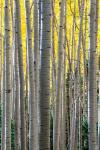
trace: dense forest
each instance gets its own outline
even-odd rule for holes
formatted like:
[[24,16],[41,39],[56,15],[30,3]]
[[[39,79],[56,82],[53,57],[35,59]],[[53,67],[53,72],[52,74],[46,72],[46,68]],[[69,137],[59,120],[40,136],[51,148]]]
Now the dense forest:
[[99,10],[100,0],[0,0],[0,150],[100,150],[100,34],[99,30],[100,26],[100,12]]

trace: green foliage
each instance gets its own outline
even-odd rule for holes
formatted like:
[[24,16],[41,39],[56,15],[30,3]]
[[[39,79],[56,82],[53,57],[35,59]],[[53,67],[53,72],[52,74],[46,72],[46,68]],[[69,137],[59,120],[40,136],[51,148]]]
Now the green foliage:
[[82,142],[83,146],[82,144],[82,150],[88,150],[88,122],[86,117],[84,117],[82,124]]
[[[14,120],[11,120],[11,144],[12,150],[15,150],[15,139],[14,141],[15,135],[15,130],[14,126],[15,128]],[[1,137],[2,123],[2,105],[0,103],[0,150],[1,148]]]
[[15,150],[15,125],[13,120],[11,120],[11,146],[12,150]]

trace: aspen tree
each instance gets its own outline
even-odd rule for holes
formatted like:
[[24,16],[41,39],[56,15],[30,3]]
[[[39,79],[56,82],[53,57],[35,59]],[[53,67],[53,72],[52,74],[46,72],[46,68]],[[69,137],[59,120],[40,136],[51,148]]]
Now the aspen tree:
[[2,55],[3,41],[3,36],[2,23],[3,14],[2,11],[2,3],[1,1],[1,6],[0,11],[1,15],[0,13],[0,106],[2,103],[2,97],[1,99],[2,95],[1,97],[2,93],[1,95],[2,91],[1,93],[2,89],[1,90],[2,86]]
[[64,34],[65,38],[64,39],[64,43],[63,47],[64,47],[63,57],[63,61],[62,76],[62,89],[61,102],[62,100],[61,105],[62,103],[61,110],[61,134],[60,138],[61,148],[59,149],[65,150],[66,148],[66,112],[67,114],[66,109],[66,11],[67,13],[66,6],[67,2],[65,0],[64,15],[65,20],[64,23],[64,32],[65,30]]
[[[1,150],[5,150],[6,149],[6,145],[5,142],[6,144],[5,138],[6,140],[6,134],[5,129],[6,125],[5,127],[6,115],[6,107],[5,92],[5,71],[6,67],[5,69],[6,61],[6,54],[4,50],[3,49],[3,62],[2,66],[3,70],[2,73],[3,77],[2,78],[2,83],[1,81],[2,85],[2,89],[3,89],[1,93],[2,95],[1,99],[2,97],[2,105],[3,107],[1,121],[2,119],[2,126],[1,124],[2,129],[1,136]],[[4,47],[4,37],[3,37],[2,36],[1,34],[2,41],[1,49],[2,47],[4,49],[5,45]],[[1,13],[1,32],[2,35],[2,12]],[[2,9],[2,4],[1,7]]]
[[6,47],[4,47],[6,63],[5,68],[5,92],[6,108],[6,148],[7,150],[11,150],[11,106],[10,108],[11,104],[11,100],[10,102],[11,98],[11,62],[10,57],[11,59],[10,55],[11,57],[10,44],[10,19],[9,4],[9,0],[5,0],[5,6],[4,13],[5,11],[4,20],[5,25],[4,29],[5,31],[4,36],[5,40],[4,38],[5,41],[4,46]]
[[30,105],[29,103],[30,107],[30,132],[29,130],[30,134],[30,139],[29,146],[30,150],[37,150],[39,149],[38,140],[38,127],[37,112],[37,100],[35,96],[35,91],[36,93],[35,89],[34,78],[34,66],[32,47],[32,33],[31,24],[30,11],[30,7],[29,0],[25,0],[26,11],[26,15],[27,31],[27,44],[28,56],[29,72],[29,83],[30,97],[29,99],[30,103],[29,101]]
[[[70,143],[69,141],[70,146],[70,150],[73,150],[75,141],[75,103],[74,101],[75,97],[75,93],[73,96],[72,91],[73,77],[74,71],[72,71],[72,64],[74,69],[75,66],[74,61],[75,63],[74,59],[71,66],[70,64],[69,71],[69,97],[70,109],[69,107],[70,113],[70,138],[69,136],[70,141],[69,139]],[[71,57],[75,59],[75,53],[74,49],[76,48],[75,45],[75,36],[74,38],[75,31],[76,17],[76,0],[74,2],[74,6],[73,19],[72,34],[72,55]],[[75,80],[74,82],[74,88],[75,86]]]
[[91,0],[90,3],[90,42],[89,59],[89,65],[88,63],[89,67],[88,69],[89,73],[88,80],[89,87],[88,91],[89,89],[88,98],[88,115],[89,123],[88,127],[89,135],[89,150],[96,150],[97,139],[96,134],[97,124],[96,120],[97,122],[97,112],[96,108],[97,102],[97,96],[96,92],[97,94],[96,87],[96,0]]
[[26,129],[25,114],[25,104],[24,89],[24,78],[23,65],[23,61],[22,48],[22,44],[21,29],[21,18],[20,9],[20,5],[19,0],[15,0],[15,4],[16,18],[15,17],[16,21],[16,32],[17,36],[18,50],[18,54],[19,70],[20,86],[20,111],[21,127],[21,149],[27,150],[26,149]]
[[[2,82],[3,86],[3,90],[2,95],[3,103],[2,101],[3,105],[2,118],[2,129],[1,140],[2,138],[1,143],[1,150],[6,150],[6,143],[5,145],[6,141],[6,134],[5,130],[6,126],[5,127],[6,121],[5,123],[6,119],[6,105],[5,92],[5,81],[6,83],[5,78],[5,73],[6,65],[5,67],[6,63],[6,54],[4,50],[3,53],[3,84]],[[4,43],[3,46],[4,48]]]
[[[88,114],[88,106],[87,99],[86,96],[87,98],[86,92],[88,89],[87,73],[86,56],[86,43],[87,35],[86,37],[87,23],[87,7],[86,5],[85,12],[85,28],[82,34],[82,42],[83,56],[84,71],[83,80],[83,116],[87,116]],[[87,6],[87,1],[86,4]],[[88,92],[87,93],[88,95]]]
[[[76,73],[76,143],[75,141],[76,145],[76,150],[79,145],[79,149],[81,149],[81,144],[82,146],[81,140],[82,136],[81,138],[81,112],[82,102],[80,96],[81,92],[80,94],[80,52],[82,41],[82,36],[83,22],[84,8],[84,0],[82,0],[82,1],[79,7],[80,7],[80,14],[79,12],[80,16],[80,20],[79,35],[78,45],[77,54],[77,64],[76,68],[77,66],[76,70],[77,68]],[[79,133],[79,137],[78,135]]]
[[55,127],[54,129],[55,123],[55,113],[56,99],[56,72],[57,68],[56,70],[57,66],[56,68],[56,63],[55,48],[55,41],[54,43],[55,37],[55,11],[54,13],[55,0],[52,0],[52,103],[53,107],[52,105],[53,109],[52,107],[53,111],[53,146],[54,144],[54,133]]
[[50,150],[50,118],[50,113],[49,115],[50,107],[50,59],[51,41],[51,0],[45,1],[47,0],[42,0],[42,43],[41,58],[41,62],[40,79],[40,149],[43,150]]
[[20,126],[20,107],[19,109],[20,105],[20,95],[19,91],[20,93],[19,88],[20,84],[19,83],[19,70],[18,55],[18,47],[17,36],[16,29],[17,31],[16,27],[16,23],[17,25],[16,20],[17,22],[16,17],[16,12],[14,9],[14,78],[15,82],[13,81],[15,83],[14,90],[14,94],[13,98],[16,100],[14,100],[15,106],[14,116],[15,120],[15,146],[16,150],[19,150],[20,148],[20,142],[19,144],[20,138],[20,130],[19,132]]
[[[40,126],[40,113],[39,104],[40,96],[39,98],[40,94],[40,55],[39,40],[39,0],[34,0],[34,78],[35,84],[34,82],[35,88],[35,103],[36,111],[37,127],[37,132],[39,133],[36,133],[39,134]],[[38,141],[39,139],[38,135],[37,134],[37,139]]]
[[56,112],[55,116],[56,114],[55,118],[56,116],[55,121],[55,125],[54,129],[55,127],[54,133],[55,131],[54,136],[54,145],[53,149],[56,150],[60,150],[59,144],[60,140],[60,136],[61,132],[60,133],[61,118],[61,93],[62,77],[62,69],[63,65],[62,61],[63,63],[64,48],[64,31],[65,19],[64,15],[65,11],[64,12],[65,8],[64,10],[65,4],[65,0],[62,0],[61,2],[60,15],[60,19],[59,34],[58,49],[58,65],[57,80],[57,91],[56,95],[57,93],[56,100]]

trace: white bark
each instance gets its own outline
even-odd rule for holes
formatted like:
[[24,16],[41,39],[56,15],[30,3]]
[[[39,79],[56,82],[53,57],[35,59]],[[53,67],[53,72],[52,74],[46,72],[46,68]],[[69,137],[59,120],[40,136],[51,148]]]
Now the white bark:
[[4,19],[5,25],[4,29],[5,31],[4,35],[5,34],[4,38],[5,36],[5,46],[4,50],[6,55],[6,63],[5,78],[6,76],[5,80],[6,82],[5,87],[5,91],[6,107],[6,148],[7,150],[11,150],[11,61],[10,59],[11,55],[10,51],[11,53],[10,48],[10,22],[9,18],[10,20],[9,7],[9,1],[7,0],[5,0],[5,14]]
[[40,149],[43,150],[50,150],[50,118],[50,112],[49,114],[50,106],[50,59],[51,41],[51,0],[45,1],[47,0],[42,0],[42,13],[43,11],[42,18],[42,44],[41,59],[41,63],[40,80],[40,121]]
[[[34,72],[35,88],[35,101],[36,105],[34,106],[38,106],[36,108],[37,121],[38,133],[39,135],[40,127],[40,113],[39,106],[40,86],[40,75],[39,77],[40,73],[40,55],[39,40],[39,0],[34,0]],[[39,138],[37,134],[37,136],[37,141]]]
[[17,36],[18,50],[18,55],[19,69],[20,85],[20,111],[21,127],[21,149],[27,150],[26,149],[26,129],[25,114],[25,104],[24,89],[24,79],[23,64],[23,60],[22,45],[21,30],[21,20],[20,16],[21,18],[20,9],[20,5],[19,0],[15,0],[15,5],[16,15],[16,19],[15,17],[16,21],[16,32]]
[[60,132],[61,118],[61,90],[62,86],[61,88],[62,82],[62,71],[64,55],[64,34],[65,18],[64,16],[65,12],[64,10],[65,6],[65,0],[62,0],[61,3],[60,18],[59,34],[59,38],[58,49],[58,67],[57,82],[57,88],[56,103],[56,112],[55,116],[56,115],[54,131],[55,132],[54,135],[54,145],[53,149],[56,150],[60,150],[60,138],[61,130]]
[[89,60],[89,78],[88,82],[89,86],[88,101],[88,107],[89,123],[88,129],[89,133],[89,150],[96,150],[97,139],[96,135],[97,135],[96,129],[97,131],[97,109],[96,111],[97,105],[96,107],[97,103],[97,96],[96,92],[97,94],[96,87],[96,0],[91,0],[90,3],[91,1],[90,7],[91,5],[90,12],[90,43]]
[[20,85],[19,80],[19,70],[18,55],[18,44],[17,40],[16,27],[16,20],[17,22],[15,15],[16,17],[16,10],[14,13],[14,29],[15,27],[14,34],[14,68],[15,66],[14,71],[14,80],[13,82],[15,83],[14,88],[14,97],[13,95],[14,101],[13,99],[15,106],[14,112],[15,126],[15,146],[16,150],[19,150],[20,148],[20,130],[19,132],[20,126],[20,93],[19,89]]
[[[35,89],[34,80],[34,66],[32,47],[32,33],[31,24],[30,11],[30,7],[29,0],[25,0],[26,11],[26,15],[27,29],[27,44],[28,56],[29,72],[29,84],[30,96],[29,100],[30,98],[29,106],[30,104],[30,129],[29,133],[30,131],[29,144],[29,149],[32,150],[39,150],[38,139],[38,127],[37,112],[37,100],[35,96],[35,91],[36,93]],[[39,92],[38,90],[37,94]],[[38,40],[37,38],[36,40]]]
[[6,150],[6,143],[5,145],[6,141],[6,130],[5,132],[6,125],[5,127],[6,121],[5,123],[6,119],[6,105],[5,92],[5,81],[6,83],[5,78],[5,71],[6,67],[5,69],[6,65],[5,67],[6,63],[6,54],[4,50],[3,55],[3,90],[2,95],[3,103],[2,101],[3,105],[2,118],[2,131],[1,140],[2,138],[1,143],[1,150]]

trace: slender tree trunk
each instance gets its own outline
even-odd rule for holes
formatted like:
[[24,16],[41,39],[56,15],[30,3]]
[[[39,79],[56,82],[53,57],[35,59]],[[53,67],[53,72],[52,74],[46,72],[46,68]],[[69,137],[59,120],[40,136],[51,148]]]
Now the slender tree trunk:
[[[71,150],[73,150],[75,143],[74,145],[75,141],[75,101],[73,93],[74,89],[74,86],[72,89],[73,82],[73,78],[74,70],[73,72],[72,67],[74,67],[74,64],[72,60],[71,66],[69,63],[69,96],[70,110],[70,141],[69,139],[70,143],[69,141],[70,149]],[[74,56],[75,54],[74,48],[75,49],[74,43],[75,45],[75,41],[74,37],[75,31],[76,17],[76,0],[74,1],[74,5],[73,20],[72,35],[72,54],[71,58],[74,59],[76,58]]]
[[[29,146],[30,150],[37,150],[39,149],[38,140],[38,127],[37,112],[37,100],[35,96],[34,89],[35,91],[34,87],[35,89],[34,80],[34,67],[33,60],[32,45],[32,32],[31,27],[30,12],[30,5],[28,0],[25,1],[26,10],[26,14],[27,30],[27,44],[28,56],[29,72],[29,82],[30,98],[30,141]],[[38,40],[37,38],[36,40]]]
[[[29,121],[30,107],[30,97],[29,84],[29,69],[28,65],[29,67],[28,60],[28,50],[27,48],[26,57],[26,74],[25,81],[26,87],[25,100],[25,106],[26,120],[26,139],[27,143],[26,144],[28,150],[29,147],[29,123],[30,125]],[[27,46],[27,38],[26,40],[26,48]]]
[[[3,104],[2,97],[2,87],[3,89],[2,84],[2,76],[3,78],[2,73],[3,75],[2,68],[2,54],[3,42],[2,29],[2,13],[3,15],[2,10],[3,7],[2,6],[2,1],[1,0],[0,7],[1,7],[0,10],[0,125],[1,129],[0,134],[0,140],[2,137],[2,110],[1,112],[2,108],[2,102]],[[1,148],[1,143],[0,145],[0,150]]]
[[[1,81],[2,85],[2,89],[4,90],[1,91],[2,99],[1,104],[2,102],[3,107],[1,121],[2,121],[2,125],[0,126],[2,126],[1,135],[1,150],[6,150],[6,144],[4,143],[6,143],[5,139],[6,139],[5,127],[6,115],[6,108],[5,93],[5,71],[6,57],[5,58],[6,55],[4,50],[3,51],[3,66],[1,62],[1,64],[3,69],[2,72],[3,76],[2,77],[2,83]],[[1,38],[0,36],[1,40],[1,53],[2,51],[2,47],[4,49],[4,43],[4,39],[2,35],[2,1],[1,3]]]
[[70,104],[69,91],[69,73],[67,73],[66,82],[66,145],[68,150],[70,146],[70,135],[71,137],[70,132]]
[[17,37],[16,30],[16,26],[17,22],[16,24],[17,21],[15,15],[16,17],[16,11],[13,13],[15,13],[14,16],[15,17],[14,22],[14,29],[15,27],[14,34],[14,49],[15,47],[14,52],[14,68],[15,66],[14,71],[14,78],[15,82],[13,81],[15,83],[14,88],[14,96],[15,102],[14,100],[15,104],[15,109],[14,114],[15,118],[14,116],[15,120],[15,146],[16,150],[19,150],[20,148],[20,142],[19,144],[20,138],[20,134],[19,130],[20,126],[20,107],[19,109],[20,103],[19,104],[20,100],[20,95],[19,91],[20,93],[19,88],[20,84],[19,83],[19,70],[18,55],[18,46]]
[[60,142],[61,140],[60,144],[61,142],[61,149],[64,150],[66,149],[66,11],[67,13],[66,8],[66,2],[65,0],[65,3],[64,12],[65,10],[64,15],[65,20],[64,23],[64,32],[65,30],[64,34],[65,38],[64,39],[64,49],[63,56],[64,54],[63,58],[63,62],[62,75],[62,94],[61,98],[62,102],[62,106],[60,107],[62,107],[61,116],[61,137]]
[[[96,0],[96,26],[95,24],[96,32],[96,36],[95,34],[96,38],[95,41],[96,39],[96,49],[98,49],[98,28],[99,18],[98,20],[99,14],[99,3],[100,1],[98,0]],[[96,112],[97,110],[96,114],[97,114],[96,118],[96,122],[98,125],[98,105],[96,105]],[[98,138],[97,141],[98,146],[99,144]],[[98,134],[98,137],[97,138],[100,136]],[[98,69],[97,67],[96,69]],[[97,54],[96,55],[97,57]],[[97,61],[96,62],[97,64]],[[97,71],[96,72],[97,74]],[[96,81],[97,81],[97,80],[96,79]]]
[[50,59],[51,41],[51,0],[46,1],[44,0],[42,2],[42,13],[43,11],[42,18],[43,18],[42,21],[43,26],[42,29],[42,44],[41,59],[41,63],[40,80],[40,150],[50,150],[50,116],[49,112],[50,108]]
[[0,8],[1,6],[0,11],[0,106],[2,103],[1,95],[3,94],[1,94],[2,88],[1,90],[2,86],[2,54],[3,42],[3,38],[2,31],[3,33],[2,26],[2,15],[3,17],[2,8],[2,1],[0,5],[1,5]]
[[[40,116],[39,103],[40,87],[40,75],[39,77],[40,73],[39,75],[40,71],[40,56],[39,41],[39,8],[38,10],[39,6],[39,0],[34,0],[34,72],[35,88],[35,102],[36,100],[35,104],[36,102],[35,108],[36,106],[37,123],[38,130],[37,139],[38,141],[39,139],[39,135],[38,137],[39,132],[40,128],[39,130],[40,122]],[[37,147],[38,149],[40,148],[38,147]]]
[[77,120],[76,125],[76,137],[77,137],[76,139],[77,147],[79,147],[79,150],[83,149],[81,148],[82,144],[81,141],[82,137],[81,130],[82,126],[81,125],[81,116],[82,118],[81,113],[81,108],[82,102],[81,98],[80,83],[81,76],[80,75],[81,71],[80,73],[80,52],[82,41],[82,37],[83,23],[84,8],[84,0],[81,1],[80,12],[80,25],[79,30],[80,28],[79,33],[79,39],[78,43],[77,58],[77,71],[76,75],[77,85],[77,92],[76,107],[76,122]]
[[[20,87],[19,82],[19,77],[18,62],[18,55],[16,51],[15,53],[15,87],[16,85],[15,90],[15,116],[14,114],[15,118],[15,144],[16,150],[19,150],[20,148],[19,139],[20,141],[20,134],[19,130],[20,126],[20,120],[19,122],[20,118],[19,115],[20,117],[19,101],[20,100],[19,93],[19,85]],[[17,49],[16,50],[17,52]]]
[[24,77],[23,66],[23,62],[22,49],[22,45],[21,30],[21,21],[20,14],[21,16],[20,11],[20,5],[19,0],[15,0],[16,17],[15,20],[16,18],[16,32],[17,36],[18,50],[18,54],[19,70],[20,86],[20,111],[21,127],[21,150],[26,150],[26,130],[25,115],[25,104],[24,89]]
[[82,40],[81,42],[82,36],[82,30],[83,20],[84,6],[84,0],[83,0],[81,4],[80,11],[80,20],[79,35],[78,47],[77,54],[77,64],[75,72],[76,82],[75,80],[76,84],[76,93],[75,91],[76,95],[75,99],[76,103],[76,111],[75,109],[76,115],[76,122],[75,129],[76,127],[75,131],[76,129],[75,134],[75,144],[76,142],[75,148],[76,150],[79,146],[79,149],[81,149],[81,137],[82,139],[81,134],[81,115],[80,117],[81,113],[81,102],[82,104],[80,96],[81,93],[80,92],[80,51]]
[[11,87],[12,85],[11,94],[11,119],[14,120],[14,102],[15,104],[14,100],[14,96],[13,98],[14,94],[13,96],[14,92],[14,87],[13,89],[14,85],[14,78],[13,80],[14,76],[14,40],[13,42],[14,34],[14,19],[13,15],[14,15],[13,5],[13,1],[12,0],[8,0],[10,1],[10,5],[11,17],[11,27],[10,25],[12,33],[10,34],[12,34],[11,39],[11,56],[10,56],[12,61],[11,64]]
[[[88,89],[87,78],[87,71],[86,56],[86,43],[87,35],[86,37],[87,23],[87,7],[85,9],[85,28],[82,35],[82,42],[83,56],[84,71],[83,82],[83,116],[87,116],[88,114],[88,106],[87,99],[88,95],[87,97],[88,93]],[[87,5],[87,3],[85,4]]]
[[[1,150],[6,150],[6,143],[5,145],[6,141],[6,134],[5,130],[6,126],[5,127],[6,123],[5,120],[6,122],[6,105],[5,92],[5,81],[6,83],[5,78],[5,71],[6,67],[5,69],[6,65],[5,67],[6,63],[6,54],[4,50],[3,52],[3,91],[2,95],[3,101],[3,105],[2,118],[2,131],[1,140],[2,138],[1,143]],[[4,43],[3,46],[4,48]]]
[[65,18],[64,16],[65,12],[65,0],[62,0],[61,3],[60,18],[60,22],[59,33],[59,37],[58,52],[58,68],[57,83],[57,89],[56,104],[56,112],[55,127],[53,128],[55,128],[54,132],[55,130],[54,143],[54,150],[60,150],[60,137],[61,131],[60,133],[61,118],[61,93],[62,77],[62,72],[63,62],[62,64],[64,57],[63,59],[64,53],[64,32],[65,20],[64,22]]
[[96,87],[96,0],[91,0],[90,3],[91,1],[90,7],[91,5],[90,12],[90,43],[89,60],[89,78],[88,82],[89,86],[89,92],[88,96],[89,94],[88,101],[88,106],[89,110],[88,108],[89,122],[88,128],[89,134],[89,150],[96,150],[97,139],[96,135],[97,136],[96,132],[97,128],[97,121],[96,123],[97,119],[96,120],[97,116],[97,112],[96,108],[97,102],[97,96],[96,92],[97,94]]
[[65,150],[66,148],[66,126],[65,128],[66,124],[66,113],[69,113],[67,112],[66,111],[66,51],[64,54],[63,71],[62,74],[63,72],[62,79],[62,104],[61,108],[62,106],[61,117],[61,136],[60,140],[61,146],[61,150]]
[[98,107],[98,150],[100,149],[100,72],[99,75],[99,84],[98,82],[99,86],[98,84],[99,88],[99,94]]
[[[53,107],[52,105],[53,109],[53,135],[52,135],[54,140],[54,134],[55,132],[54,133],[55,127],[54,129],[55,123],[55,116],[56,102],[56,72],[57,68],[56,70],[57,66],[56,68],[56,63],[55,48],[55,41],[54,43],[55,39],[55,11],[54,13],[55,0],[52,0],[52,103]],[[54,146],[54,141],[53,139],[53,148]]]
[[9,1],[7,0],[5,0],[5,8],[4,10],[5,14],[4,18],[5,26],[4,28],[5,32],[5,46],[4,50],[6,55],[6,63],[5,78],[6,76],[5,80],[6,82],[5,91],[6,107],[6,148],[7,150],[11,150],[11,106],[10,108],[11,104],[11,100],[10,102],[11,98],[11,62],[10,57],[11,59],[10,55],[11,57],[10,44],[10,22],[9,18],[10,20],[9,7]]

